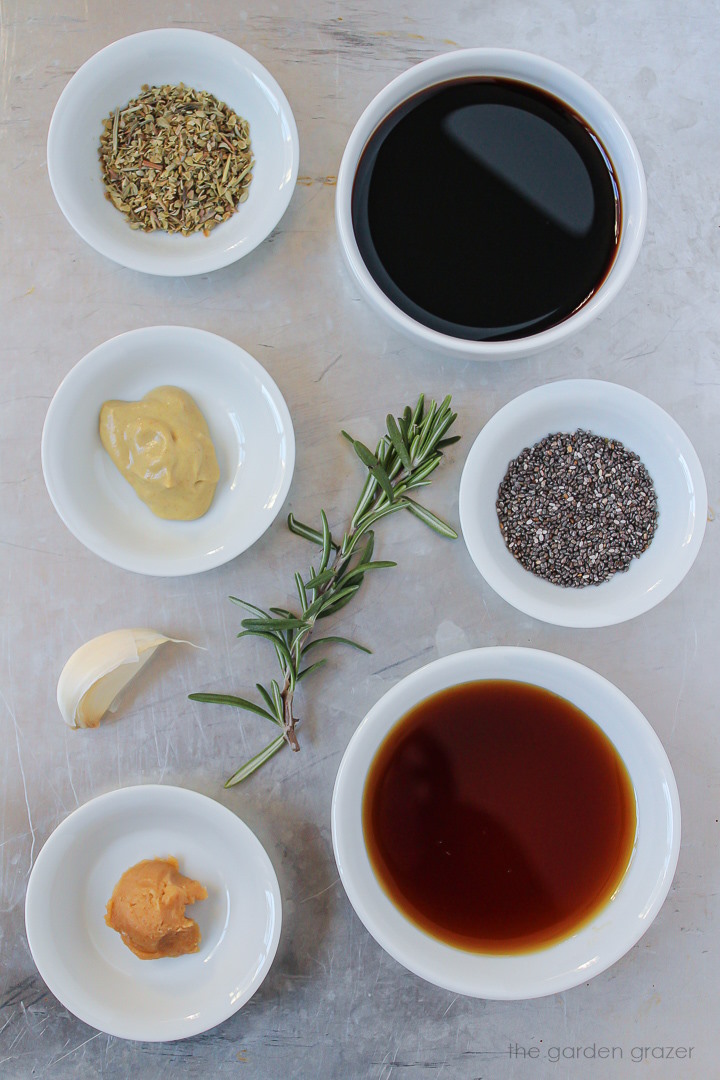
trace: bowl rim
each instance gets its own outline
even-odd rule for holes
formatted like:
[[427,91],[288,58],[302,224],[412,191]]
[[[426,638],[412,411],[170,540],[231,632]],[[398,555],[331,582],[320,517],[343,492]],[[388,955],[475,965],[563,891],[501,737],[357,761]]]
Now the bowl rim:
[[[84,547],[107,562],[124,570],[155,577],[173,577],[188,576],[217,568],[235,559],[255,544],[271,525],[282,509],[292,484],[296,454],[294,427],[287,403],[275,380],[253,355],[235,342],[218,334],[197,327],[177,324],[165,324],[138,328],[115,335],[98,344],[76,362],[63,378],[54,393],[44,419],[41,440],[41,466],[48,495],[63,524]],[[241,541],[202,555],[193,554],[150,567],[146,560],[132,555],[113,557],[87,533],[82,515],[69,514],[62,500],[58,496],[53,479],[54,467],[50,459],[48,444],[58,410],[62,409],[69,392],[72,396],[74,383],[93,371],[101,361],[102,355],[121,347],[121,343],[132,342],[131,348],[137,352],[138,343],[151,345],[154,338],[165,335],[196,339],[199,345],[211,338],[217,349],[231,352],[241,358],[246,370],[256,373],[282,421],[282,430],[286,443],[286,461],[281,488],[273,506],[274,512],[261,522],[261,527],[249,542]]]
[[[707,488],[701,462],[688,436],[673,417],[646,395],[621,384],[601,379],[562,379],[549,383],[542,383],[512,398],[489,418],[475,438],[464,464],[459,486],[458,505],[463,540],[476,568],[490,587],[509,604],[524,614],[549,624],[577,628],[593,628],[619,624],[646,613],[661,602],[677,588],[691,569],[701,548],[707,521]],[[476,493],[475,480],[484,474],[484,462],[493,443],[508,431],[518,429],[517,453],[538,439],[523,435],[522,430],[531,415],[555,404],[570,406],[581,400],[602,402],[606,406],[617,404],[616,413],[624,403],[644,415],[648,426],[668,437],[681,456],[678,460],[683,473],[692,490],[693,527],[682,548],[682,559],[675,559],[663,578],[646,591],[635,595],[626,587],[612,608],[603,612],[593,601],[603,598],[603,584],[570,592],[591,602],[573,609],[556,602],[569,591],[544,580],[541,586],[548,598],[534,597],[524,586],[542,581],[523,568],[519,585],[511,580],[488,549],[472,517],[473,497]],[[567,426],[571,431],[582,425],[579,421]],[[514,560],[509,564],[514,570],[521,565]],[[628,575],[614,575],[627,583]]]
[[[523,1000],[555,994],[577,986],[612,966],[637,943],[657,915],[670,890],[679,855],[681,818],[678,790],[672,768],[659,737],[647,719],[623,692],[598,672],[560,654],[525,647],[491,646],[450,654],[425,665],[399,681],[372,706],[352,736],[341,761],[333,791],[331,816],[333,848],[340,877],[351,905],[370,934],[389,955],[414,974],[451,992],[493,1000]],[[649,836],[642,821],[652,824],[647,807],[638,804],[638,832],[634,854],[615,897],[628,896],[624,924],[612,931],[613,900],[575,934],[542,950],[506,956],[475,954],[438,941],[407,919],[388,897],[373,872],[362,837],[361,808],[367,771],[385,737],[416,703],[449,686],[485,678],[507,678],[542,686],[581,707],[610,738],[627,767],[636,792],[645,785],[643,800],[648,801],[646,780],[653,788],[654,802],[662,805],[665,819],[656,826],[656,837]],[[581,689],[564,692],[553,681],[579,679],[584,693],[597,695],[623,722],[614,721],[626,742],[625,755],[603,722],[576,699]],[[646,773],[639,783],[637,767],[633,772],[627,760],[633,739]],[[496,674],[505,667],[521,669],[517,674]],[[639,861],[642,868],[632,874]],[[663,850],[654,842],[659,837]]]
[[[174,27],[158,27],[123,36],[109,43],[86,59],[76,70],[63,88],[53,110],[48,130],[46,153],[48,176],[55,199],[64,217],[79,237],[99,254],[128,269],[163,277],[193,276],[212,272],[232,264],[247,255],[262,243],[281,220],[287,209],[294,193],[299,167],[299,138],[296,122],[286,95],[273,75],[251,54],[222,35],[190,28]],[[63,185],[58,182],[56,165],[58,161],[58,132],[69,104],[78,92],[84,93],[84,82],[113,55],[123,55],[143,42],[152,43],[153,39],[189,43],[199,49],[210,49],[239,57],[258,83],[275,98],[280,107],[279,112],[288,128],[291,151],[290,174],[278,199],[276,220],[266,233],[245,246],[235,243],[221,250],[195,253],[190,260],[186,251],[179,260],[165,253],[150,257],[145,253],[119,253],[113,242],[107,242],[102,231],[90,231],[74,215],[65,198]]]
[[[559,343],[583,328],[615,298],[631,273],[641,248],[647,221],[647,184],[638,149],[627,127],[612,105],[591,85],[573,71],[556,62],[526,51],[502,48],[468,48],[437,55],[406,69],[379,91],[366,107],[354,126],[345,148],[338,173],[335,207],[336,226],[344,258],[353,279],[368,302],[385,320],[416,343],[462,359],[498,361],[532,355]],[[620,244],[612,265],[600,287],[589,301],[562,321],[536,334],[497,343],[458,338],[427,327],[396,307],[371,276],[359,251],[352,224],[351,201],[356,168],[367,142],[380,123],[403,101],[424,89],[464,75],[464,69],[498,67],[504,64],[516,65],[517,71],[475,71],[477,75],[499,75],[539,86],[565,102],[572,109],[583,117],[583,109],[556,88],[545,85],[540,78],[561,80],[577,94],[582,95],[604,114],[632,162],[633,188],[623,189],[623,209]],[[632,208],[627,203],[632,195],[636,203]]]

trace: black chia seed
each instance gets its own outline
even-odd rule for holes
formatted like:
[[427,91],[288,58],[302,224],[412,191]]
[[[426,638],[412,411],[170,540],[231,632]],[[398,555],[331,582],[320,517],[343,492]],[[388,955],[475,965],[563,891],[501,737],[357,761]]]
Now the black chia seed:
[[582,430],[552,434],[520,453],[509,465],[498,491],[496,507],[500,526],[507,547],[524,568],[542,578],[563,587],[581,587],[600,584],[629,568],[633,558],[641,556],[652,540],[658,520],[657,498],[653,482],[641,459],[618,442]]

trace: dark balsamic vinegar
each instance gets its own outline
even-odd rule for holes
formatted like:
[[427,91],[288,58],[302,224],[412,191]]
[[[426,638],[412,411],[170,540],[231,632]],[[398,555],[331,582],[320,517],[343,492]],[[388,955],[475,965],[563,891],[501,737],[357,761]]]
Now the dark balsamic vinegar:
[[637,824],[634,792],[627,770],[610,740],[590,718],[565,699],[533,685],[502,680],[488,680],[454,686],[422,701],[399,721],[379,749],[369,771],[363,798],[363,831],[371,863],[382,886],[399,909],[424,930],[442,941],[472,951],[501,954],[529,952],[567,937],[591,919],[612,897],[625,873],[633,851]]
[[525,337],[558,324],[586,302],[602,284],[615,258],[620,230],[621,202],[612,164],[599,139],[579,116],[550,94],[519,82],[481,77],[442,83],[407,100],[383,121],[370,138],[358,165],[352,196],[352,224],[362,258],[379,287],[401,310],[426,326],[455,337],[491,341]]

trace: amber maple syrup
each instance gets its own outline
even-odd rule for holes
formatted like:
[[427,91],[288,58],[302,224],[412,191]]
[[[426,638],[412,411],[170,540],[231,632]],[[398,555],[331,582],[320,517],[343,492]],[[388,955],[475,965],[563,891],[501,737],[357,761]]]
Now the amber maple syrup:
[[486,680],[451,687],[421,702],[400,720],[379,749],[370,767],[363,798],[363,830],[371,863],[385,891],[406,916],[436,938],[465,949],[490,953],[520,953],[542,948],[574,933],[611,901],[629,865],[636,836],[636,802],[629,774],[615,747],[599,726],[570,702],[537,686],[505,680]]

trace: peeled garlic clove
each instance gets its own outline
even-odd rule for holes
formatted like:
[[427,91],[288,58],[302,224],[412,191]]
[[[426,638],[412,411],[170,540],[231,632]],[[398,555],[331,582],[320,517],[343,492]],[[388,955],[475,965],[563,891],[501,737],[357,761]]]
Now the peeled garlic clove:
[[193,644],[179,639],[170,638],[149,629],[122,629],[100,635],[80,647],[67,661],[59,678],[57,689],[58,706],[65,722],[72,728],[96,728],[107,711],[112,710],[113,704],[120,693],[150,659],[158,647],[166,642]]

